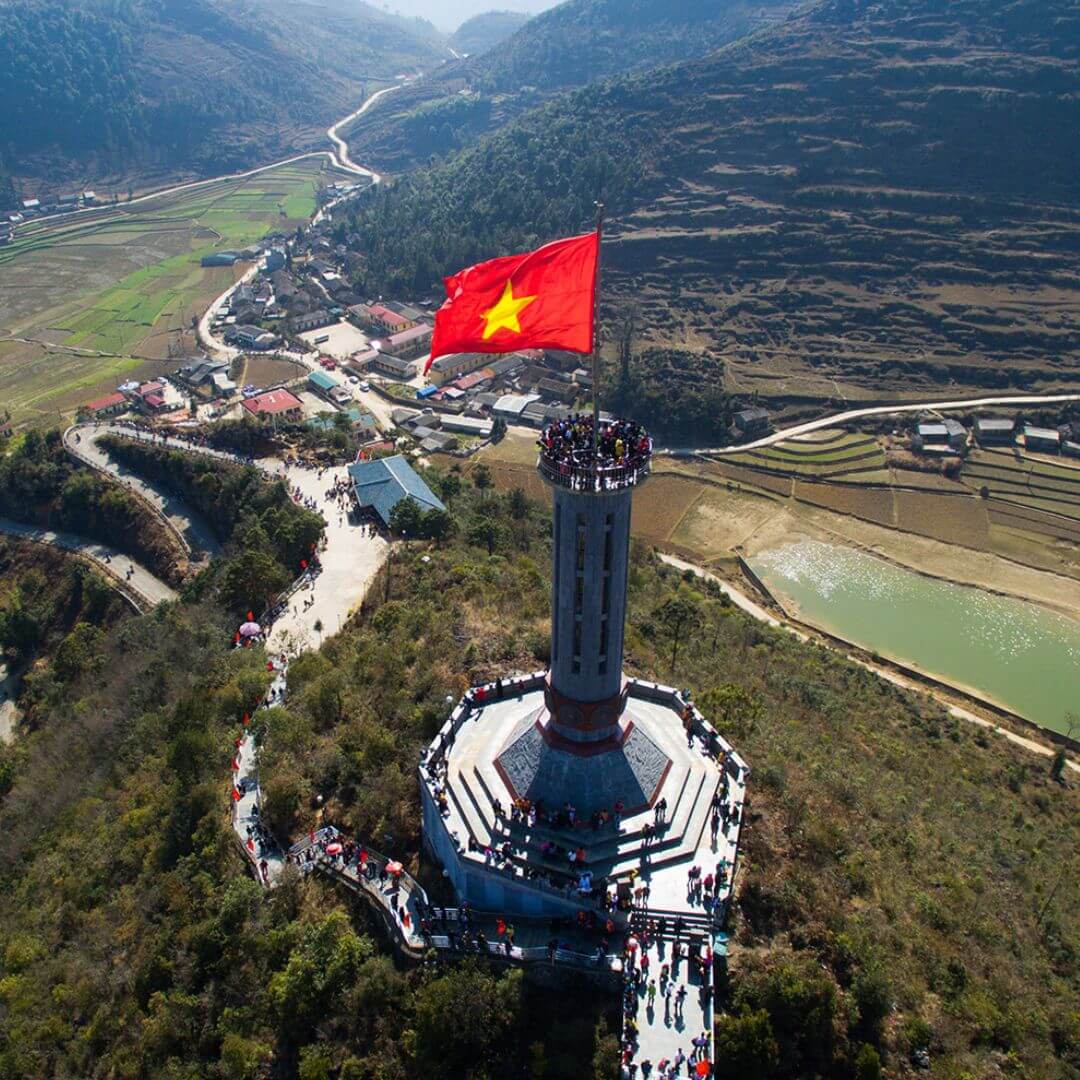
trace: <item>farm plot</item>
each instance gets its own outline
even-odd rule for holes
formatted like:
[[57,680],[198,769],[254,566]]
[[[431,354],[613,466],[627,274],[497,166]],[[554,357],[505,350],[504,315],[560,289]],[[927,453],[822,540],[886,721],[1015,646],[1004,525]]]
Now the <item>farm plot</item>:
[[965,464],[961,474],[961,481],[972,490],[993,500],[998,500],[1074,519],[1080,520],[1080,469],[1073,469],[1025,456],[1018,458],[1012,454],[987,451],[975,451]]
[[[246,247],[271,230],[290,230],[314,212],[316,184],[337,178],[322,162],[308,160],[239,181],[225,181],[192,191],[166,195],[126,208],[123,204],[61,223],[40,222],[18,233],[14,242],[0,249],[0,336],[11,347],[0,353],[0,386],[17,424],[52,418],[86,399],[79,389],[109,389],[119,368],[141,374],[162,370],[192,344],[191,324],[209,302],[234,280],[237,269],[201,267],[201,257],[215,250]],[[48,343],[53,351],[44,352],[40,343]]]
[[752,469],[762,469],[810,479],[823,479],[847,475],[856,480],[863,474],[879,472],[886,466],[884,450],[873,436],[840,432],[830,434],[829,438],[815,441],[793,440],[732,455],[725,455],[724,460]]

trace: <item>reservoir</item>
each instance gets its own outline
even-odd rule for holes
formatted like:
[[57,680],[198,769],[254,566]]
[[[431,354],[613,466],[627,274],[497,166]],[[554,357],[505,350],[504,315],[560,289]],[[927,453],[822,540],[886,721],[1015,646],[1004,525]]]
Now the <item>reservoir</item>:
[[746,561],[791,615],[877,654],[983,696],[1040,725],[1062,732],[1067,731],[1066,712],[1080,716],[1080,622],[1024,601],[996,595],[976,588],[932,579],[851,548],[817,541],[801,541],[762,553]]

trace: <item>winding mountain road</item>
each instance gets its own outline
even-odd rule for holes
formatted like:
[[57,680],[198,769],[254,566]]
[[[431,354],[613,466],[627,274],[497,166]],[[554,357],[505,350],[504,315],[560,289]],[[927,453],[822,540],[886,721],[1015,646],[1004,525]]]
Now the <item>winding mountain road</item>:
[[161,602],[176,599],[178,593],[125,553],[114,547],[70,533],[31,525],[0,517],[0,532],[17,538],[60,548],[92,561],[120,591],[134,593],[144,604],[140,606],[152,607]]
[[328,128],[326,133],[333,146],[332,150],[312,151],[299,154],[248,170],[173,185],[143,194],[115,206],[92,206],[21,223],[15,230],[16,234],[42,231],[54,225],[65,223],[84,215],[104,215],[112,211],[126,212],[128,208],[153,200],[227,181],[244,180],[287,165],[318,158],[327,158],[336,169],[369,179],[374,184],[381,183],[382,175],[353,161],[349,155],[347,142],[338,135],[338,130],[354,120],[368,110],[382,97],[405,85],[411,80],[405,77],[400,82],[382,89],[368,97],[360,107]]

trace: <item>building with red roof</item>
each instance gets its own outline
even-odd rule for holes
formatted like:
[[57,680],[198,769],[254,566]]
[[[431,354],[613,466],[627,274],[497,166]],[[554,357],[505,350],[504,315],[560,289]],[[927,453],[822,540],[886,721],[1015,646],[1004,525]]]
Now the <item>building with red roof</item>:
[[111,415],[122,411],[129,402],[123,393],[117,392],[84,404],[79,408],[80,412],[98,416]]
[[299,419],[302,411],[302,405],[299,399],[289,391],[285,389],[276,389],[243,400],[243,407],[251,414],[257,417],[272,418]]

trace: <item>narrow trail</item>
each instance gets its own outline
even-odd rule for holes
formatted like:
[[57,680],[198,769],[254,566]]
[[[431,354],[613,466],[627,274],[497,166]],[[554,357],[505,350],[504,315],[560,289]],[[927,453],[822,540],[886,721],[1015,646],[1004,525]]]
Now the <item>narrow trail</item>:
[[[949,697],[925,683],[868,661],[832,644],[828,640],[811,635],[773,614],[730,583],[705,569],[677,557],[657,552],[662,562],[682,571],[689,571],[702,578],[714,583],[742,610],[754,618],[775,628],[784,630],[802,641],[814,641],[824,644],[888,682],[903,689],[932,697],[945,707],[950,715],[991,731],[1027,751],[1048,758],[1057,754],[1057,749],[1001,726],[951,701]],[[1080,776],[1080,763],[1067,757],[1067,767]]]

